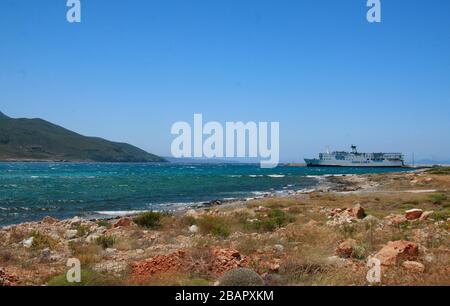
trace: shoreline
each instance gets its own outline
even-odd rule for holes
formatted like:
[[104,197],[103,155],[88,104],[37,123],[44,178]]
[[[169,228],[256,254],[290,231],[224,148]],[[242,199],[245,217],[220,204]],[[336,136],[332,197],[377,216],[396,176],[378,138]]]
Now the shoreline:
[[[126,217],[132,218],[149,211],[162,212],[166,212],[177,216],[181,216],[192,210],[197,211],[220,208],[228,209],[233,208],[245,207],[249,202],[266,199],[294,199],[301,196],[316,192],[344,193],[347,192],[368,192],[373,188],[367,185],[367,180],[357,181],[350,179],[353,177],[363,178],[366,174],[326,174],[322,175],[306,175],[306,177],[313,178],[317,181],[315,185],[310,187],[297,190],[279,190],[259,192],[263,195],[258,196],[238,198],[234,199],[218,199],[205,202],[201,201],[190,204],[181,202],[178,208],[146,210],[91,212],[92,217],[84,217],[77,215],[67,218],[62,218],[57,220],[66,221],[75,218],[92,222],[104,220],[107,221],[117,220]],[[1,229],[28,224],[39,223],[43,220],[37,220],[35,221],[28,221],[0,226]],[[403,172],[388,172],[391,174],[400,174]],[[411,173],[423,171],[420,168]],[[105,213],[110,212],[110,214]]]
[[[266,285],[366,285],[367,261],[375,255],[384,260],[385,253],[391,257],[383,265],[383,285],[411,285],[450,284],[450,169],[442,169],[436,174],[424,170],[356,175],[325,176],[320,178],[315,188],[281,196],[276,194],[256,199],[224,202],[217,205],[190,207],[172,214],[152,213],[149,220],[140,214],[103,219],[88,220],[77,217],[61,220],[48,217],[36,222],[27,222],[0,228],[0,285],[64,285],[67,259],[78,258],[87,273],[95,275],[96,283],[90,285],[214,285],[228,271],[241,267],[249,268],[260,275]],[[390,250],[392,244],[397,251],[404,247],[412,248],[415,253],[398,254]],[[317,267],[312,272],[304,267]]]

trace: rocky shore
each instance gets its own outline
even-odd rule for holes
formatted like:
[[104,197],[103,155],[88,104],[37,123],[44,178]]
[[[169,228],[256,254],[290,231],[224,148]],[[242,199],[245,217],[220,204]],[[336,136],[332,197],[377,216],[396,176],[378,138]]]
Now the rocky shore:
[[413,172],[325,177],[317,189],[286,193],[281,196],[267,195],[261,198],[230,202],[215,201],[206,205],[177,214],[150,212],[139,215],[107,220],[84,220],[76,217],[68,220],[57,220],[48,216],[39,222],[32,222],[0,228],[0,285],[70,285],[65,278],[68,259],[75,258],[81,262],[82,281],[79,285],[185,285],[252,284],[261,280],[261,284],[274,285],[375,285],[367,281],[368,263],[375,258],[381,263],[380,285],[450,285],[450,245],[449,240],[450,172],[421,170]]

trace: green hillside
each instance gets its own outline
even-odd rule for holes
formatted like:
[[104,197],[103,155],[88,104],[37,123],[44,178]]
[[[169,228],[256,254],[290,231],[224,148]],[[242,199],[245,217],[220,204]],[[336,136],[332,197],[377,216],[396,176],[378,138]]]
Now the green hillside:
[[12,119],[0,112],[0,160],[26,160],[92,162],[165,162],[163,158],[146,152],[134,146],[124,143],[111,142],[104,139],[93,137],[86,137],[41,119]]

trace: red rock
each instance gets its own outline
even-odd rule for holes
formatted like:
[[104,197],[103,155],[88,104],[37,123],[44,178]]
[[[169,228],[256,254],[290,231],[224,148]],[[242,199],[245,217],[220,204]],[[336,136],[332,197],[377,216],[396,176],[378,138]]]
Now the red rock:
[[356,240],[352,239],[348,239],[343,242],[336,248],[335,253],[336,255],[342,258],[347,258],[351,257],[352,253],[353,253],[353,249],[357,244]]
[[366,216],[365,212],[363,208],[360,204],[356,204],[353,208],[349,209],[350,216],[351,216],[357,219],[362,219]]
[[413,261],[406,261],[402,263],[402,267],[409,271],[417,273],[423,273],[425,270],[425,266],[421,263]]
[[374,257],[380,260],[381,264],[385,266],[396,265],[400,259],[411,259],[417,257],[419,249],[417,244],[409,241],[400,240],[398,241],[391,241],[378,252]]
[[411,220],[418,219],[420,218],[423,212],[421,209],[410,209],[412,210],[407,210],[405,213],[405,217],[407,220]]
[[395,225],[398,224],[402,223],[407,221],[406,217],[403,215],[388,215],[390,216],[386,216],[384,219]]
[[49,216],[47,216],[43,218],[42,221],[43,224],[54,224],[59,222],[59,220]]
[[121,227],[126,227],[130,226],[134,224],[133,220],[131,218],[125,217],[127,218],[122,218],[117,221],[113,226],[114,228]]

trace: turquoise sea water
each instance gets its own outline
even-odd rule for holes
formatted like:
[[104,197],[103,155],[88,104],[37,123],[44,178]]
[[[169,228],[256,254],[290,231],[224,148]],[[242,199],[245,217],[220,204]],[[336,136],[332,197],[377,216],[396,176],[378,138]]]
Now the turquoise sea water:
[[400,169],[317,168],[291,167],[283,166],[273,169],[262,169],[257,165],[217,164],[111,164],[85,163],[81,164],[63,163],[0,163],[0,225],[5,225],[38,220],[48,215],[58,218],[67,218],[75,216],[85,217],[119,215],[131,211],[155,209],[178,209],[217,199],[238,199],[259,196],[267,192],[281,192],[313,188],[318,182],[317,176],[333,174],[345,174],[374,173],[392,171],[404,171]]

